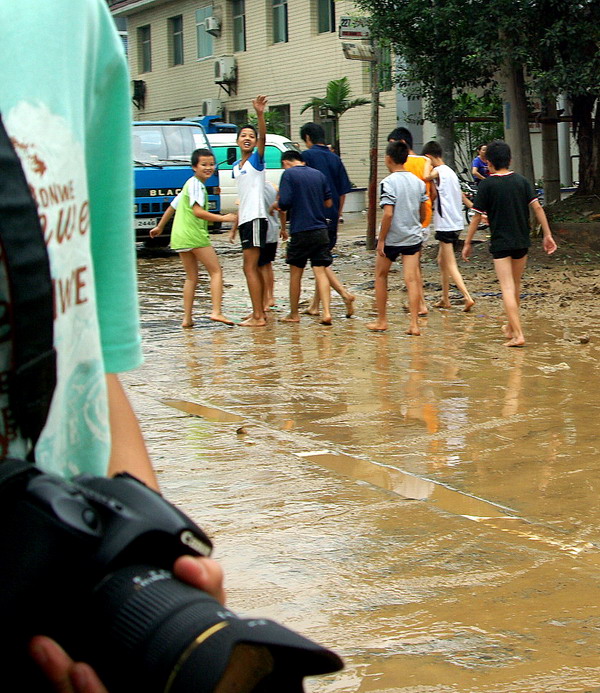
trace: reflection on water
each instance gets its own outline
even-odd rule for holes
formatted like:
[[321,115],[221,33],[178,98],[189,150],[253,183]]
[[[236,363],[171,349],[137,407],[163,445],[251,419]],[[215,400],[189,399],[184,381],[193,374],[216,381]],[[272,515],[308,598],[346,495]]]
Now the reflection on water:
[[[337,319],[327,331],[306,315],[299,326],[272,322],[264,329],[225,328],[199,320],[193,330],[179,330],[180,298],[176,257],[154,261],[142,260],[140,281],[147,361],[142,370],[127,377],[165,490],[216,537],[217,555],[226,567],[233,608],[280,619],[342,652],[349,666],[345,672],[310,684],[309,690],[324,693],[359,691],[385,693],[500,693],[590,691],[600,688],[600,502],[598,350],[594,340],[584,345],[564,339],[560,323],[527,315],[528,348],[517,351],[503,348],[497,318],[483,296],[474,314],[432,311],[421,339],[401,334],[405,316],[392,316],[394,328],[384,334],[369,334],[364,325],[372,295],[359,296],[354,320]],[[248,310],[239,257],[228,257],[224,277],[239,276],[226,291],[225,304],[239,318]],[[278,303],[285,304],[284,267],[276,265]],[[199,297],[201,307],[209,295],[204,288]]]

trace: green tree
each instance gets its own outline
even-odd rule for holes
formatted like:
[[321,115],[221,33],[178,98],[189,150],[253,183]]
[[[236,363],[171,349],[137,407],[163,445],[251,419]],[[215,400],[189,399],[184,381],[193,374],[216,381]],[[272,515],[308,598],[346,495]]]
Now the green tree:
[[600,3],[596,0],[465,0],[355,0],[358,7],[370,13],[373,35],[390,40],[395,51],[402,59],[397,79],[399,87],[406,95],[425,98],[425,116],[438,124],[438,138],[446,150],[451,142],[452,126],[456,115],[457,97],[476,88],[487,89],[500,82],[503,91],[505,135],[513,145],[515,155],[527,167],[529,140],[526,90],[540,96],[544,104],[555,104],[557,93],[566,93],[571,101],[580,155],[580,191],[585,192],[600,192],[600,65]]
[[[265,119],[267,131],[270,134],[274,134],[284,136],[288,136],[286,129],[286,125],[280,112],[267,110],[265,113]],[[258,123],[256,114],[253,113],[249,115],[248,122],[256,127],[257,127]]]
[[339,121],[342,115],[347,111],[353,108],[364,105],[369,104],[370,100],[363,98],[351,98],[351,89],[347,77],[334,80],[327,83],[325,97],[314,97],[302,107],[300,112],[303,113],[309,109],[317,109],[326,111],[333,118],[334,134],[334,147],[337,153],[341,156],[339,128]]

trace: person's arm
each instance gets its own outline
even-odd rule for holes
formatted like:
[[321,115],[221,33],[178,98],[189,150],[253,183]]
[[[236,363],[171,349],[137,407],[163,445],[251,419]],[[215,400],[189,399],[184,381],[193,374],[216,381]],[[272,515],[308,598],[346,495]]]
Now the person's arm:
[[265,147],[266,143],[266,128],[265,113],[267,102],[267,97],[263,95],[258,95],[252,102],[254,108],[257,116],[258,129],[258,135],[257,150],[261,158],[264,158]]
[[486,178],[478,171],[478,166],[474,165],[473,165],[471,170],[472,172],[473,177],[478,180],[483,180]]
[[238,228],[237,217],[235,223],[234,221],[231,228],[229,232],[228,233],[228,237],[229,241],[233,244],[235,240],[237,233]]
[[176,210],[172,205],[170,205],[165,211],[158,224],[153,228],[149,232],[150,237],[154,238],[162,234],[166,225],[174,215]]
[[207,221],[220,222],[231,222],[235,223],[237,220],[237,215],[233,213],[229,213],[224,215],[210,212],[206,210],[198,203],[194,203],[192,210],[196,217]]
[[[87,664],[75,661],[53,640],[45,636],[39,635],[33,638],[29,645],[30,654],[57,693],[109,693],[93,669]],[[173,572],[178,579],[209,594],[225,605],[225,593],[223,585],[223,572],[219,563],[209,558],[182,556],[175,561]]]
[[428,208],[427,201],[424,201],[420,203],[420,210],[419,208],[420,220],[421,224],[424,222],[427,217],[428,213]]
[[473,215],[467,231],[467,235],[463,245],[462,254],[462,258],[466,261],[468,261],[472,250],[471,242],[476,232],[481,219],[481,213],[477,212]]
[[538,199],[534,199],[530,204],[534,212],[536,219],[542,228],[543,236],[543,248],[547,254],[551,254],[555,252],[557,248],[557,246],[550,229],[545,212]]
[[340,194],[338,205],[338,216],[341,218],[343,214],[343,210],[345,203],[346,195],[345,194],[341,195]]
[[283,241],[287,241],[289,237],[286,226],[287,218],[286,212],[279,210],[280,232],[280,237]]
[[385,241],[390,228],[394,212],[394,205],[385,204],[383,207],[383,214],[380,227],[377,245],[377,253],[384,258],[385,255],[384,251]]
[[430,172],[426,175],[424,175],[424,179],[426,182],[431,181],[432,181],[436,178],[439,178],[439,173],[437,169],[437,167],[433,168],[432,168]]
[[155,490],[159,490],[158,482],[148,455],[139,424],[117,374],[106,374],[106,378],[109,412],[109,421],[111,437],[111,451],[108,470],[108,477],[121,472],[127,472],[136,477]]

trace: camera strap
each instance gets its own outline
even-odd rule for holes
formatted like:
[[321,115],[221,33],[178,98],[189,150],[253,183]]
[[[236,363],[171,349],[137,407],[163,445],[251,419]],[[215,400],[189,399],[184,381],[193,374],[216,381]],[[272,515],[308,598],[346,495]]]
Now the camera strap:
[[53,292],[48,255],[36,205],[29,188],[22,166],[4,126],[0,114],[0,249],[8,286],[7,304],[4,308],[10,333],[8,337],[12,346],[7,385],[10,410],[22,436],[35,444],[46,421],[56,381],[56,356],[53,346]]

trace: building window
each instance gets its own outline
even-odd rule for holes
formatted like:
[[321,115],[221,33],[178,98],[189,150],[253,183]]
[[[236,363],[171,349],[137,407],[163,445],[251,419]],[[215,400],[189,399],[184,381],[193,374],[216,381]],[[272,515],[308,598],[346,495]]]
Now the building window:
[[137,32],[138,46],[138,72],[143,73],[152,71],[151,50],[151,28],[149,24],[138,28]]
[[169,33],[169,42],[170,64],[172,66],[182,65],[184,63],[183,48],[183,19],[182,14],[168,19]]
[[204,23],[207,18],[212,16],[213,12],[212,6],[208,6],[203,8],[196,10],[196,23],[197,45],[197,55],[198,59],[206,58],[211,56],[214,54],[213,43],[213,36],[207,32]]
[[290,105],[277,105],[275,106],[269,106],[270,122],[270,131],[284,136],[290,138],[291,136],[291,130]]
[[234,52],[242,51],[246,51],[246,31],[245,8],[245,0],[233,0],[232,5],[233,33],[233,48]]
[[235,110],[229,111],[228,118],[229,122],[233,123],[239,127],[248,123],[248,112],[246,108],[242,110]]
[[288,17],[287,0],[272,0],[272,17],[273,39],[273,43],[288,42]]
[[317,0],[317,15],[318,33],[332,32],[336,31],[335,22],[335,15],[334,0]]

